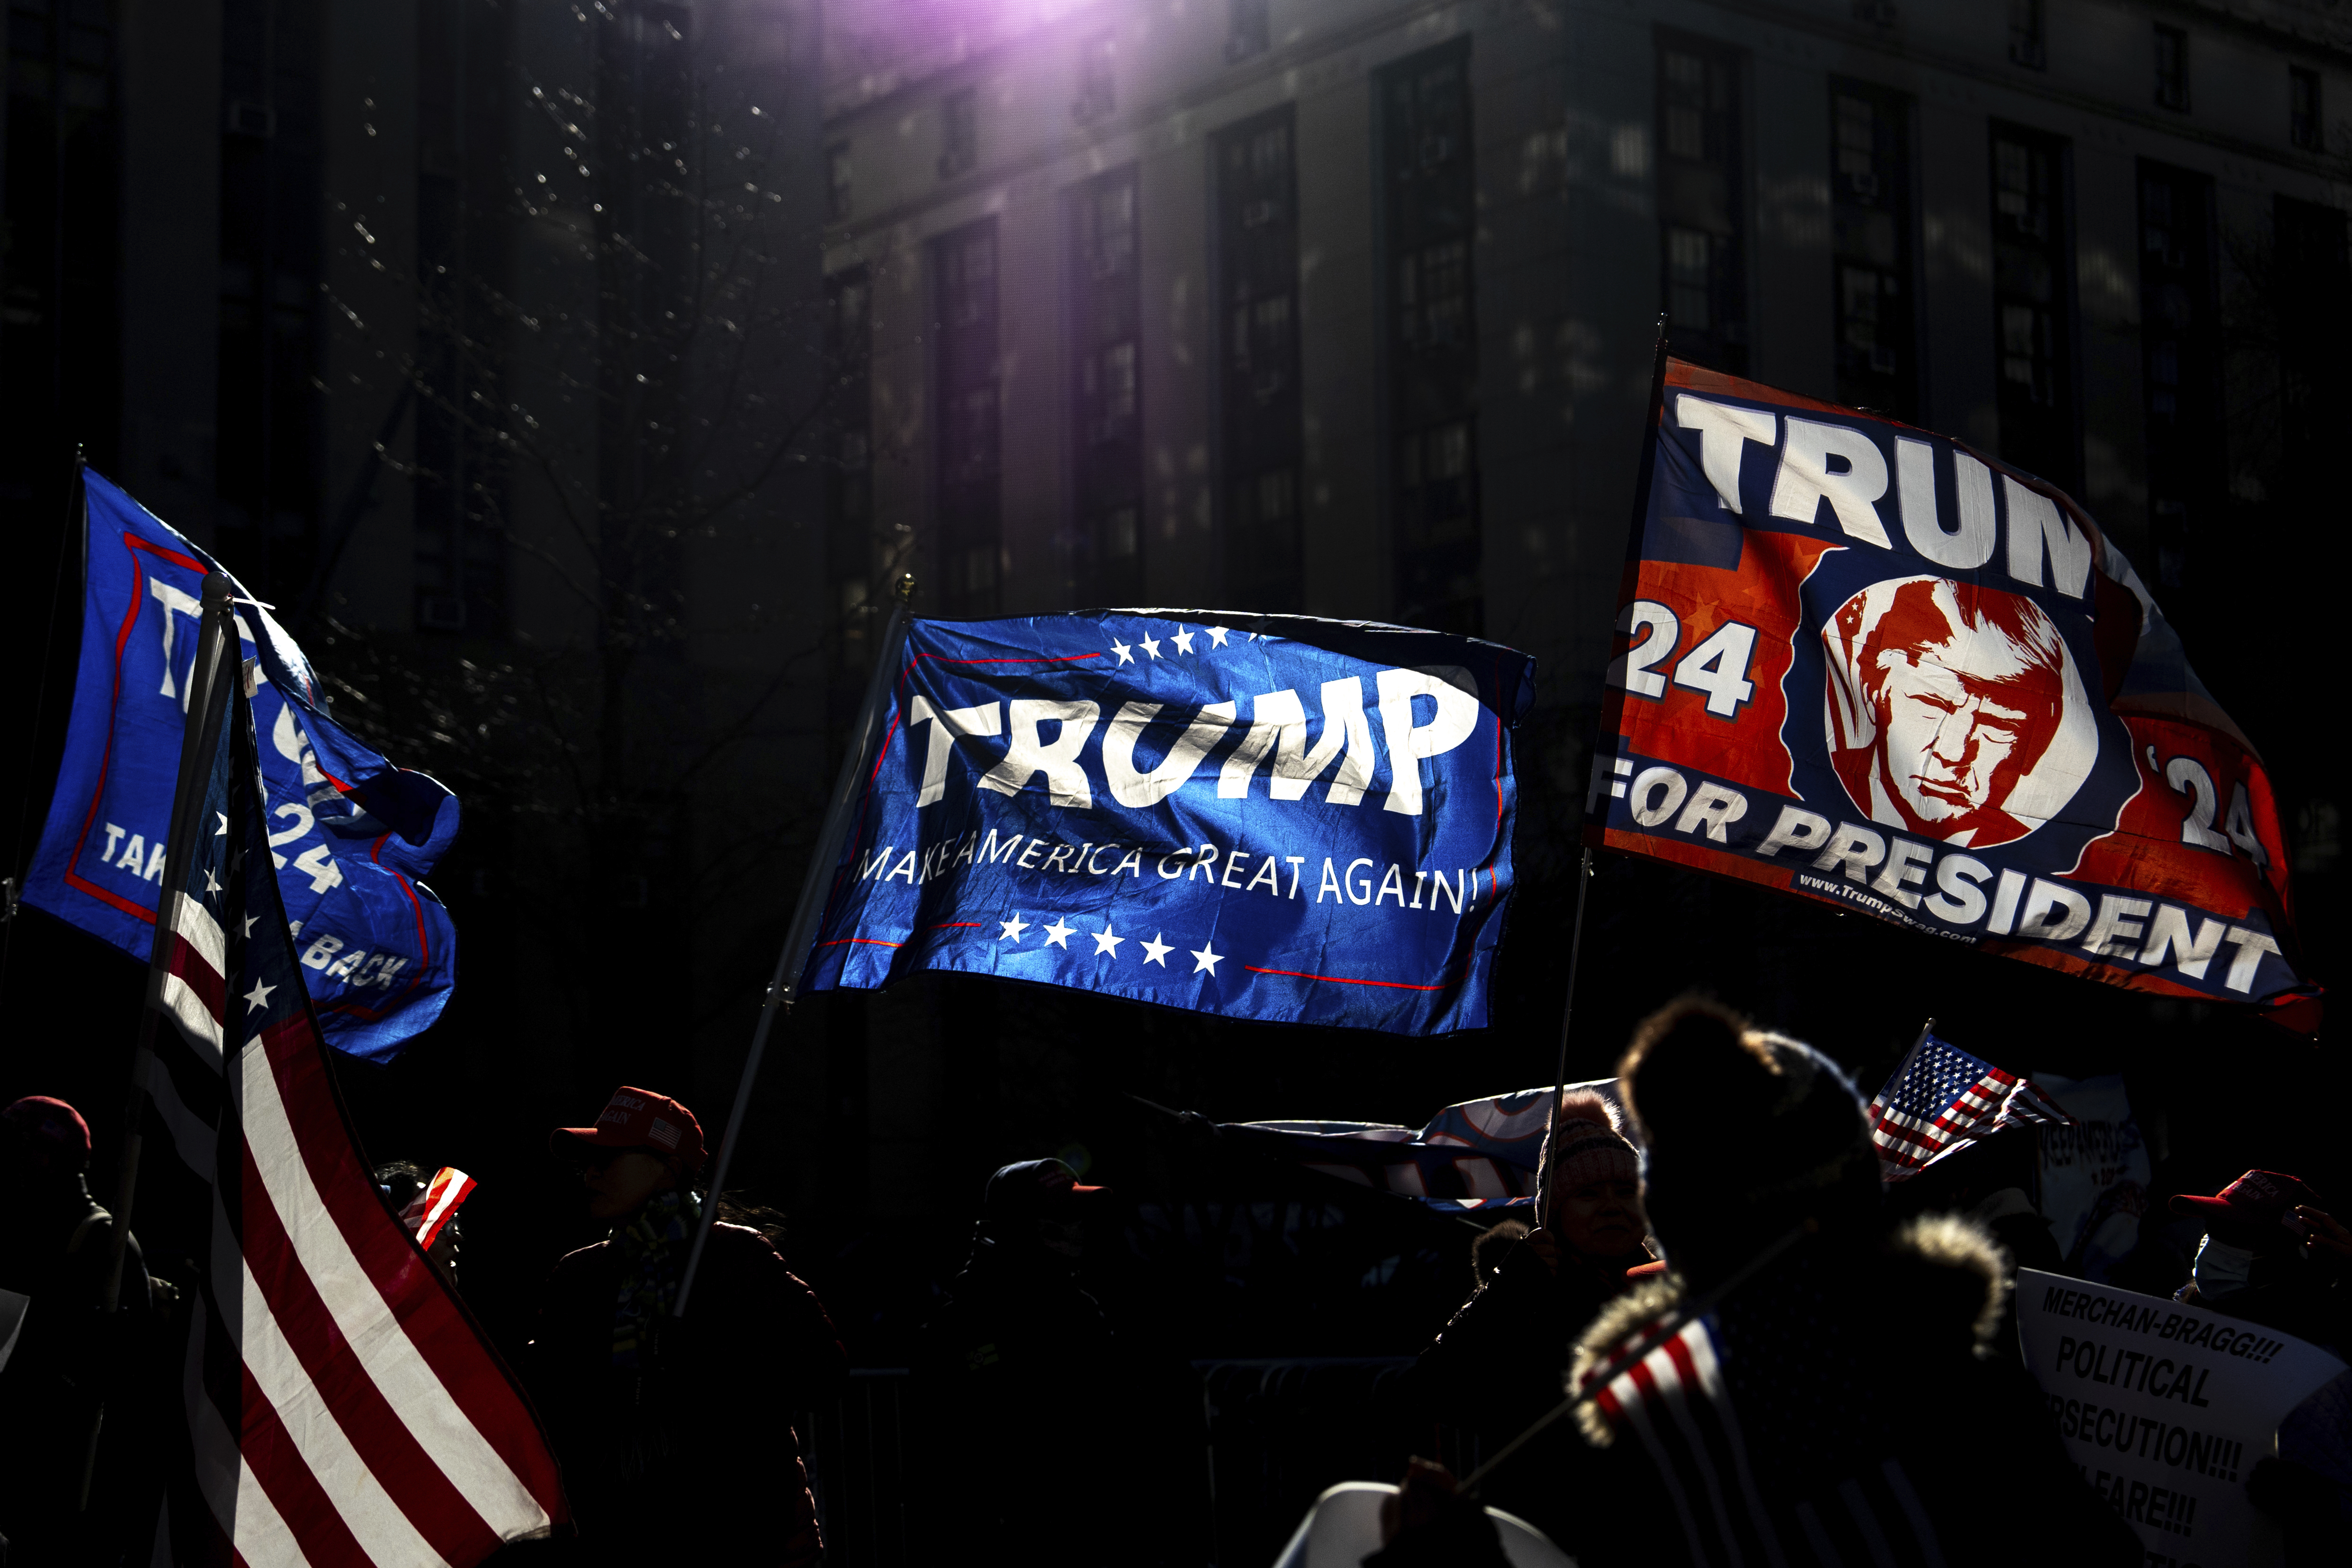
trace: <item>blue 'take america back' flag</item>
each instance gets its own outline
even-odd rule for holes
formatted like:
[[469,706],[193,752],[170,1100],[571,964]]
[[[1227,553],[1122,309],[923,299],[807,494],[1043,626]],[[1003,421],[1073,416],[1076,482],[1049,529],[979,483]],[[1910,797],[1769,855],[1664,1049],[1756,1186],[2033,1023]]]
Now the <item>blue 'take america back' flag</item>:
[[[260,734],[268,846],[299,949],[301,976],[330,1043],[352,1056],[386,1061],[439,1016],[455,979],[456,936],[449,915],[423,882],[458,831],[457,799],[427,775],[395,768],[324,714],[320,683],[293,639],[238,587],[237,627],[245,655],[260,661],[252,703]],[[100,476],[86,473],[86,544],[82,638],[73,716],[46,826],[27,878],[25,901],[144,960],[152,944],[204,581],[220,564]]]
[[964,623],[914,620],[889,697],[882,748],[868,779],[802,982],[806,988],[874,988],[919,968],[1003,976],[1238,1017],[1428,1033],[1485,1025],[1488,974],[1513,879],[1508,850],[1516,804],[1509,732],[1531,701],[1532,660],[1495,643],[1402,628],[1286,617],[1130,610]]
[[183,862],[170,868],[163,967],[152,1001],[170,1020],[141,1063],[149,1108],[136,1220],[149,1257],[190,1259],[196,1273],[173,1386],[185,1437],[163,1449],[172,1482],[154,1560],[268,1568],[328,1563],[478,1564],[508,1541],[546,1535],[568,1515],[558,1468],[527,1401],[446,1280],[379,1193],[344,1117],[287,923],[258,800],[255,731],[232,648],[206,721],[214,745],[194,783]]
[[2032,1123],[2070,1125],[2074,1120],[2029,1080],[2010,1073],[1929,1034],[1924,1034],[1868,1107],[1884,1180],[1891,1184],[1906,1178],[1940,1158],[2006,1127]]

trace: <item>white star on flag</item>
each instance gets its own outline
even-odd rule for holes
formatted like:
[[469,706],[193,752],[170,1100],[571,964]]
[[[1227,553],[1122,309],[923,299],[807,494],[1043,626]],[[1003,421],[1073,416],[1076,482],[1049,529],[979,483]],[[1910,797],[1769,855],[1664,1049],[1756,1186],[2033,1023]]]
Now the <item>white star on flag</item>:
[[1162,943],[1160,933],[1155,932],[1154,937],[1142,945],[1142,950],[1145,955],[1147,963],[1155,964],[1165,967],[1165,955],[1172,950],[1172,946]]
[[1068,925],[1061,916],[1057,915],[1055,923],[1043,927],[1050,946],[1058,946],[1067,949],[1068,939],[1077,929]]
[[1111,925],[1107,921],[1104,930],[1097,934],[1089,934],[1096,945],[1096,956],[1108,952],[1116,956],[1116,949],[1126,938],[1116,935]]
[[1204,942],[1204,948],[1198,950],[1190,950],[1196,962],[1195,968],[1192,973],[1198,974],[1205,969],[1213,977],[1216,975],[1215,965],[1227,956],[1215,954],[1211,945]]
[[1016,912],[1012,919],[1001,922],[1002,929],[1000,940],[1010,940],[1018,943],[1024,932],[1030,927],[1030,923],[1025,923]]
[[207,894],[217,894],[223,890],[209,867],[205,872],[205,883]]
[[1222,626],[1213,626],[1206,629],[1206,632],[1212,641],[1213,645],[1221,648],[1226,646],[1229,631]]
[[215,832],[215,837],[226,837],[227,831],[227,821],[225,813],[215,813],[220,824]]
[[1193,633],[1188,630],[1180,630],[1173,638],[1177,650],[1181,653],[1188,654],[1193,653],[1192,641]]
[[1121,664],[1132,664],[1132,645],[1122,643],[1115,639],[1110,648],[1116,654]]
[[267,1004],[269,994],[278,988],[265,984],[257,979],[253,990],[244,995],[243,998],[248,1002],[248,1011],[257,1010]]
[[1157,639],[1148,637],[1140,640],[1140,644],[1153,660],[1157,660],[1160,656],[1159,649],[1160,644]]
[[248,915],[244,918],[242,936],[247,938],[251,936],[253,926],[257,922],[259,916]]

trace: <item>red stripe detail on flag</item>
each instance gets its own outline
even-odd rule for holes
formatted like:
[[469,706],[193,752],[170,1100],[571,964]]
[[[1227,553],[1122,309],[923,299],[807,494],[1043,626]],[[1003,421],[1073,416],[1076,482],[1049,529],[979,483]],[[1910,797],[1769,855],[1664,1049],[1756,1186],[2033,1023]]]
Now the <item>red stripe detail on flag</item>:
[[260,1484],[271,1506],[293,1535],[307,1561],[322,1563],[363,1563],[371,1562],[334,1503],[312,1472],[249,1368],[241,1365],[241,1428],[238,1433],[239,1454]]
[[[84,826],[63,873],[65,882],[108,904],[152,925],[155,913],[81,877],[77,870],[101,803],[111,762],[111,753],[121,690],[121,658],[147,596],[142,592],[143,574],[135,556],[131,557],[132,581],[130,608],[117,635],[113,685],[110,698],[107,738]],[[126,533],[125,544],[133,548],[143,542]]]
[[1318,981],[1392,988],[1402,988],[1419,991],[1434,991],[1445,988],[1442,983],[1429,985],[1327,976],[1304,972],[1244,966],[1245,972],[1306,978]]
[[1702,1391],[1700,1379],[1686,1340],[1683,1335],[1689,1331],[1685,1330],[1667,1340],[1663,1347],[1673,1363],[1682,1385],[1686,1391],[1696,1392]]
[[[443,1473],[337,1330],[334,1318],[296,1252],[248,1145],[244,1148],[243,1251],[247,1267],[261,1288],[276,1324],[352,1447],[422,1537],[450,1563],[477,1562],[501,1544],[497,1533]],[[412,1258],[413,1268],[430,1267]]]
[[484,1337],[437,1276],[422,1268],[411,1239],[381,1201],[370,1173],[362,1167],[326,1078],[321,1046],[309,1028],[306,1012],[297,1011],[262,1034],[289,1123],[295,1128],[331,1129],[333,1135],[298,1137],[302,1157],[320,1197],[352,1253],[420,1354],[462,1413],[554,1522],[568,1519],[558,1470],[535,1419]]
[[982,659],[950,659],[928,653],[918,654],[919,659],[947,664],[1045,664],[1083,661],[1105,656],[1098,651],[1070,655],[1003,657]]
[[210,960],[189,943],[184,936],[175,931],[167,962],[167,971],[181,979],[198,998],[226,1032],[228,1027],[226,1019],[226,985],[224,977],[213,967]]

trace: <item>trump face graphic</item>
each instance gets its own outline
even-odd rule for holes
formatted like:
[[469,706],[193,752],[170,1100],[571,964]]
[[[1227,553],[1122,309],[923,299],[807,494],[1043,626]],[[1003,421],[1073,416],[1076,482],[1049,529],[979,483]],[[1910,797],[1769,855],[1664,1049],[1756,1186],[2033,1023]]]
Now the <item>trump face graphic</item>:
[[1826,718],[1832,763],[1853,800],[1872,821],[1938,841],[1985,848],[2021,838],[2058,813],[2085,779],[2098,753],[2095,722],[2071,653],[2048,613],[2021,596],[1940,578],[1916,577],[1875,583],[1847,601],[1823,632],[1828,661]]

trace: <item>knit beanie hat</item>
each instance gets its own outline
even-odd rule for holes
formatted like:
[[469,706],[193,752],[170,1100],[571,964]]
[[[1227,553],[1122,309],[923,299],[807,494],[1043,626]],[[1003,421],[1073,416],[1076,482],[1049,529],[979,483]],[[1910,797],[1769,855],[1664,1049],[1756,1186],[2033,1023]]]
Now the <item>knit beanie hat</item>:
[[1607,1101],[1589,1090],[1569,1092],[1562,1096],[1556,1133],[1548,1133],[1539,1158],[1538,1186],[1545,1193],[1556,1193],[1599,1180],[1639,1181],[1639,1160],[1631,1144],[1619,1133]]
[[1643,1021],[1620,1065],[1621,1084],[1644,1144],[1648,1200],[1654,1217],[1692,1205],[1742,1210],[1785,1206],[1793,1217],[1814,1211],[1832,1188],[1850,1187],[1857,1200],[1874,1207],[1878,1195],[1876,1162],[1863,1100],[1841,1068],[1804,1042],[1759,1030],[1738,1013],[1709,1000],[1685,997]]

